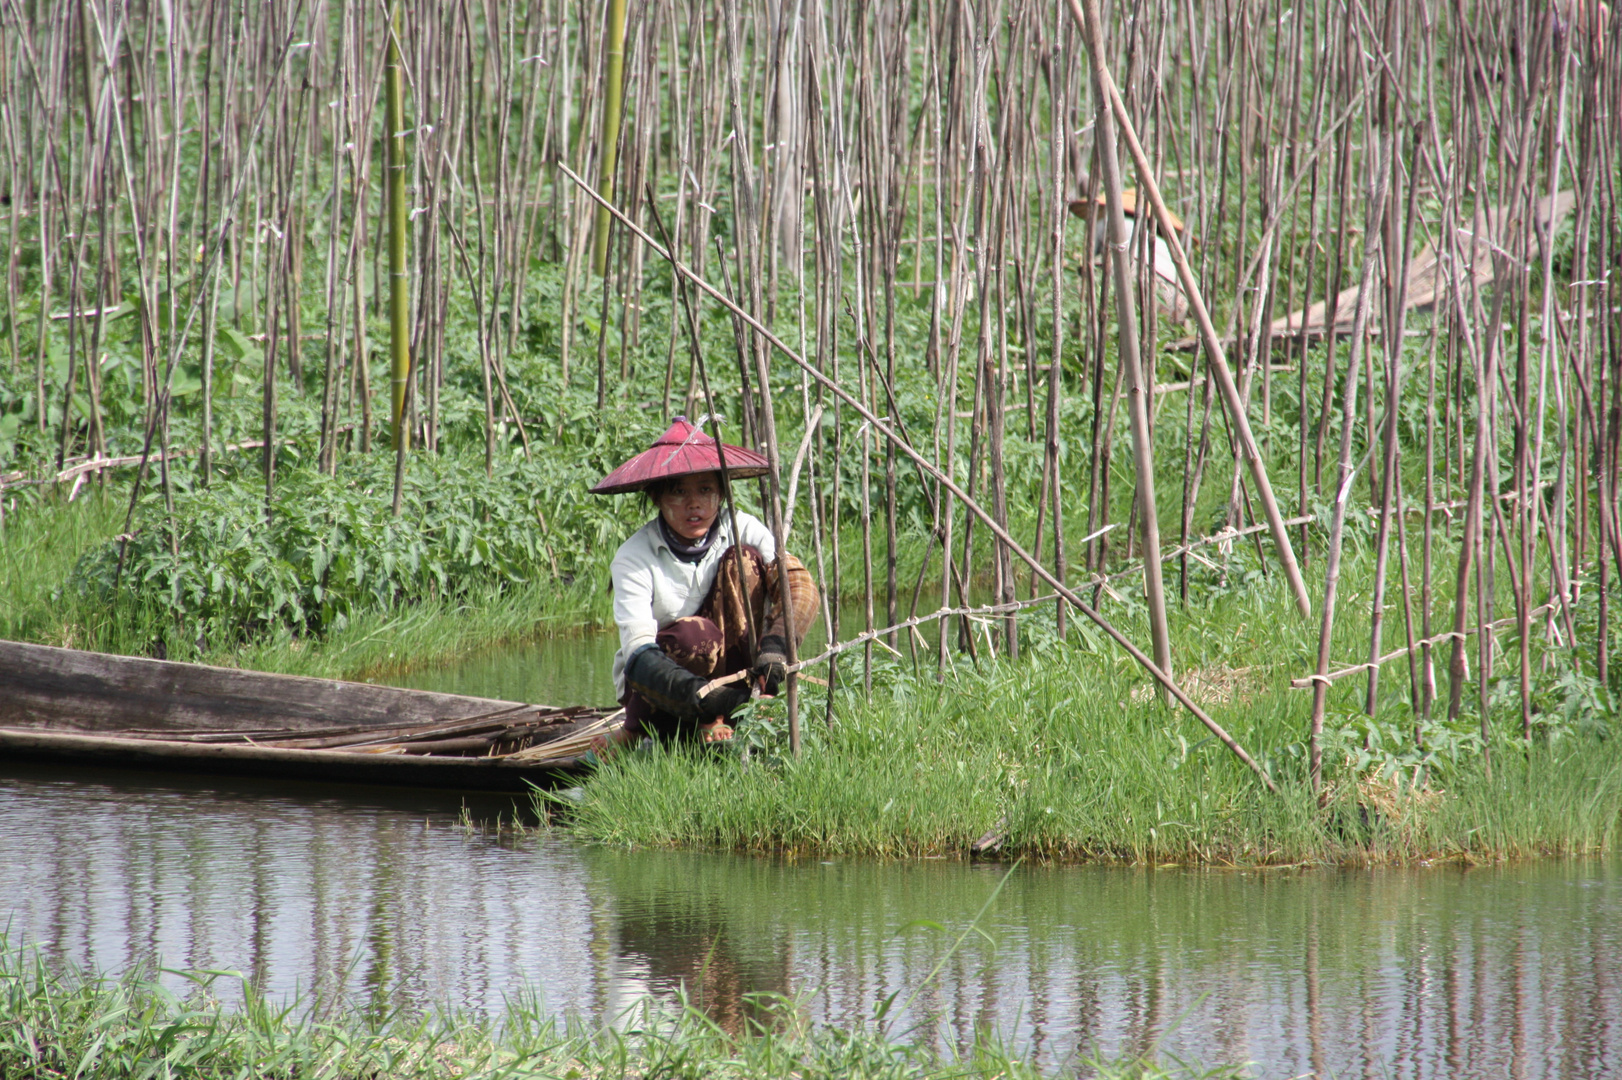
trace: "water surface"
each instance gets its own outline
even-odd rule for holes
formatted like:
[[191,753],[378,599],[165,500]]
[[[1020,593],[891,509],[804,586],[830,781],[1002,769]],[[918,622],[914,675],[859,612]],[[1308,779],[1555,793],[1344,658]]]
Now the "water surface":
[[142,964],[237,969],[277,996],[304,993],[418,1007],[452,1004],[497,1013],[511,995],[532,990],[553,1010],[609,1023],[642,996],[685,988],[723,1024],[736,1028],[757,991],[799,995],[813,1018],[852,1023],[888,996],[944,1044],[966,1046],[980,1029],[997,1029],[1057,1068],[1097,1051],[1112,1055],[1157,1047],[1208,1063],[1254,1060],[1260,1076],[1579,1077],[1622,1074],[1622,864],[1615,860],[1355,872],[1135,870],[1020,866],[981,922],[986,934],[949,951],[1007,872],[995,865],[780,860],[583,848],[544,833],[518,840],[487,826],[512,804],[406,792],[34,769],[0,773],[0,914],[13,941],[35,942],[52,957],[113,972]]
[[380,679],[391,685],[562,707],[579,705],[600,706],[614,702],[612,666],[619,642],[615,633],[592,632],[519,643],[495,649],[457,662]]

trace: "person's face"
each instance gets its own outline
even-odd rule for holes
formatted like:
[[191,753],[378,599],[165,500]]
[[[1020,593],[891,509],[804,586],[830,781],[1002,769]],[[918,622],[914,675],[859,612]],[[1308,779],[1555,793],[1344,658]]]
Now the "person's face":
[[711,472],[676,478],[658,499],[659,510],[666,524],[684,540],[695,541],[707,534],[719,511],[721,495],[720,477],[718,473]]

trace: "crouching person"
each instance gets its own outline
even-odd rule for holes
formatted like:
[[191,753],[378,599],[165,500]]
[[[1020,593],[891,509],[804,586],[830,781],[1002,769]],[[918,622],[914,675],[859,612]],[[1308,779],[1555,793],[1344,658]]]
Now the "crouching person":
[[[724,741],[732,738],[731,715],[748,700],[753,689],[775,696],[786,676],[788,625],[799,643],[818,614],[819,596],[809,571],[790,554],[779,560],[773,535],[757,517],[740,512],[733,516],[724,511],[719,456],[714,440],[681,418],[649,449],[618,468],[591,490],[597,494],[644,491],[656,515],[622,544],[611,565],[615,618],[621,638],[613,675],[626,720],[610,741],[620,744],[647,735],[676,740]],[[733,480],[763,475],[769,467],[762,456],[729,444],[725,449],[727,472]],[[787,572],[792,621],[782,609],[779,572]],[[749,677],[709,689],[713,679],[746,671]]]

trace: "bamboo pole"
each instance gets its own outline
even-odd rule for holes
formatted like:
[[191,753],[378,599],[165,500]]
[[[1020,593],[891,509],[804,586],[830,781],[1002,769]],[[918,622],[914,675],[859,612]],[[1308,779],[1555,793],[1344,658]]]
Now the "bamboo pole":
[[1129,388],[1128,407],[1137,485],[1137,507],[1144,557],[1144,587],[1156,666],[1170,674],[1172,662],[1161,565],[1152,434],[1149,423],[1148,379],[1139,350],[1138,329],[1127,251],[1130,240],[1125,218],[1108,72],[1105,67],[1104,44],[1096,0],[1086,0],[1086,15],[1081,15],[1080,0],[1070,0],[1072,11],[1079,17],[1091,64],[1095,93],[1098,97],[1097,144],[1101,178],[1106,200],[1106,217],[1118,322],[1117,345],[1121,368]]
[[[1375,538],[1375,575],[1370,610],[1370,659],[1379,656],[1382,648],[1389,547],[1393,509],[1400,485],[1398,436],[1398,415],[1403,383],[1401,357],[1408,265],[1406,240],[1417,208],[1418,185],[1410,185],[1405,225],[1400,235],[1395,232],[1393,207],[1401,174],[1399,144],[1394,141],[1388,164],[1387,199],[1381,210],[1388,222],[1382,242],[1388,273],[1387,309],[1383,318],[1383,366],[1385,407],[1381,430],[1381,464],[1378,497],[1381,510]],[[1379,711],[1379,666],[1370,669],[1364,703],[1365,713],[1373,717]],[[1370,425],[1366,434],[1372,448],[1375,431]]]
[[[602,133],[597,151],[597,186],[604,199],[613,199],[613,179],[620,156],[620,122],[624,101],[624,14],[626,10],[626,0],[608,0],[607,27],[603,36],[603,96]],[[608,277],[608,235],[611,229],[607,213],[599,209],[592,239],[592,272],[600,277]]]
[[[1250,428],[1246,407],[1226,361],[1223,347],[1211,321],[1168,210],[1154,180],[1154,173],[1132,128],[1125,107],[1107,72],[1100,67],[1097,75],[1135,161],[1143,191],[1148,196],[1177,269],[1180,282],[1194,314],[1235,433],[1270,526],[1270,532],[1301,616],[1311,615],[1311,605],[1277,501],[1259,447]],[[1073,12],[1081,0],[1070,0]]]
[[407,411],[407,391],[411,375],[409,274],[407,269],[408,211],[406,196],[406,158],[404,121],[404,76],[400,44],[401,0],[391,0],[386,34],[384,143],[387,149],[389,306],[391,373],[391,424],[395,466],[392,513],[400,515],[405,462],[411,440]]
[[[1063,14],[1055,12],[1054,40],[1049,58],[1055,70],[1050,79],[1052,126],[1051,155],[1052,211],[1049,273],[1051,277],[1051,359],[1047,376],[1047,397],[1045,417],[1044,460],[1049,479],[1052,514],[1054,575],[1062,585],[1066,583],[1067,576],[1060,455],[1063,384],[1064,316],[1064,260],[1066,224],[1069,215],[1065,195],[1064,165],[1068,111],[1068,55]],[[1056,631],[1061,640],[1067,636],[1066,609],[1062,602],[1055,605]],[[1028,353],[1028,366],[1034,358]]]
[[[1371,228],[1364,230],[1369,243],[1365,249],[1353,333],[1353,365],[1348,369],[1343,386],[1339,459],[1325,569],[1325,587],[1318,640],[1317,660],[1308,738],[1308,774],[1312,792],[1322,798],[1322,735],[1327,703],[1328,682],[1324,679],[1329,669],[1343,550],[1344,528],[1352,485],[1356,472],[1353,462],[1354,421],[1359,380],[1356,376],[1355,362],[1367,344],[1364,333],[1370,305],[1374,264],[1378,252],[1379,232]],[[1371,225],[1375,207],[1383,202],[1388,171],[1378,168],[1369,213]]]

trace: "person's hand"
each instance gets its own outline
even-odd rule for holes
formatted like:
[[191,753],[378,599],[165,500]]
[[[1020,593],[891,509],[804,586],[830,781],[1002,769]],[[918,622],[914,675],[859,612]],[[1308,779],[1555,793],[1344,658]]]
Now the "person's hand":
[[657,708],[673,715],[686,724],[708,723],[718,718],[724,719],[743,705],[750,696],[749,683],[739,680],[705,691],[709,684],[706,679],[680,666],[655,645],[638,651],[625,667],[626,685],[639,693]]
[[700,722],[705,723],[717,719],[724,720],[749,700],[750,693],[749,682],[740,680],[716,688],[700,697],[697,704]]
[[760,687],[764,696],[776,696],[787,675],[787,648],[784,639],[775,635],[767,635],[761,639],[755,663],[750,672],[751,680]]

